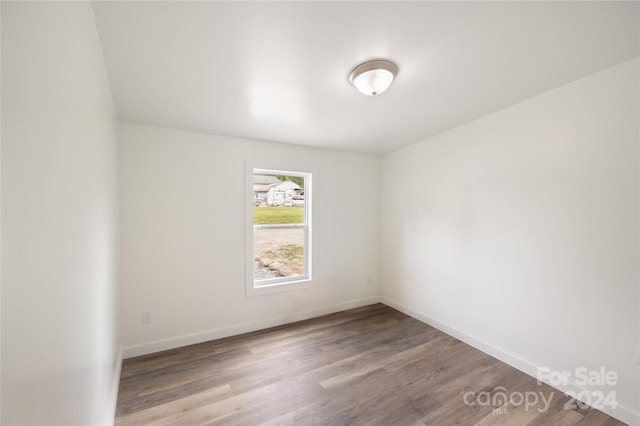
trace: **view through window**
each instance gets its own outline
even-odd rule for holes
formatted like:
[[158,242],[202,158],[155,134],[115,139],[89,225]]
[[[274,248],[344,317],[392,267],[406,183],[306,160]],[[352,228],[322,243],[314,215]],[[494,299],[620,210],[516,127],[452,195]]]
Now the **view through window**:
[[310,234],[309,217],[311,174],[275,170],[253,169],[253,236],[254,270],[254,286],[266,286],[308,279],[311,270],[309,251]]

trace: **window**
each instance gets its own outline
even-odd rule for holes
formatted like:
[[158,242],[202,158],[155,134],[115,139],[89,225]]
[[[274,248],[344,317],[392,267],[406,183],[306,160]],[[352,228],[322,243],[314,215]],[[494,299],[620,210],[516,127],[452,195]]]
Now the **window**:
[[312,277],[312,245],[311,204],[312,174],[308,172],[292,171],[285,169],[251,167],[247,164],[247,214],[247,294],[252,295],[297,288],[309,283]]

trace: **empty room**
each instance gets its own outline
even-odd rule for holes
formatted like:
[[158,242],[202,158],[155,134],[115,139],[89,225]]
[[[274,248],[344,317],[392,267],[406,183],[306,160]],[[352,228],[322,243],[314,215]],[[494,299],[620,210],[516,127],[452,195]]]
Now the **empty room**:
[[2,425],[624,425],[640,425],[640,1],[4,1],[0,2],[1,37],[0,246],[1,333],[0,416]]

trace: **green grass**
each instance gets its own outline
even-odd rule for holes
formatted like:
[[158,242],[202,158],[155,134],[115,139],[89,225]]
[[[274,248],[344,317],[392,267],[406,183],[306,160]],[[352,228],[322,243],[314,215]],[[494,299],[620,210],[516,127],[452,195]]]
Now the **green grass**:
[[276,261],[286,264],[293,262],[298,262],[302,265],[304,254],[304,247],[300,245],[294,244],[287,244],[282,246],[281,246],[274,250],[269,250],[264,254],[268,257]]
[[304,207],[259,207],[255,206],[253,210],[253,224],[299,224],[304,223]]
[[304,273],[304,248],[302,245],[292,244],[287,244],[280,246],[273,250],[268,250],[263,254],[274,262],[282,263],[290,268],[294,275],[300,275]]

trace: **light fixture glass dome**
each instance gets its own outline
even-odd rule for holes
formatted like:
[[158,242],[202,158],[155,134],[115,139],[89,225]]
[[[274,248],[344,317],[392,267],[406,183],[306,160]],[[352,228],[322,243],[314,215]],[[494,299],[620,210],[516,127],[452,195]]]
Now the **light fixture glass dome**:
[[350,82],[362,93],[369,96],[375,96],[380,94],[387,90],[397,74],[397,66],[392,62],[385,60],[376,60],[363,63],[357,66],[351,73],[349,77]]

